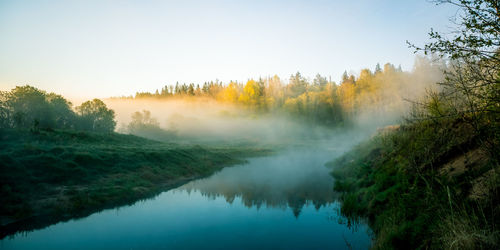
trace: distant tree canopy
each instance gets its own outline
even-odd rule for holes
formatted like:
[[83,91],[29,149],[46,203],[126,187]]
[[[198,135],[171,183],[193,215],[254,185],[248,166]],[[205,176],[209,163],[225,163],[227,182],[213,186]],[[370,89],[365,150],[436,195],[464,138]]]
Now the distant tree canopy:
[[77,107],[78,114],[72,110],[72,104],[62,96],[52,93],[48,93],[31,86],[27,85],[25,86],[18,86],[9,92],[5,91],[0,93],[0,128],[49,129],[76,129],[109,132],[114,130],[116,123],[114,120],[114,111],[107,109],[106,105],[100,100],[96,99],[84,103],[79,107]]
[[401,111],[408,105],[404,105],[404,98],[416,98],[419,93],[423,94],[425,88],[442,79],[442,68],[445,64],[433,62],[429,59],[424,57],[418,57],[413,72],[405,72],[389,63],[382,66],[378,63],[373,72],[369,69],[363,69],[357,77],[345,71],[339,84],[318,74],[311,80],[303,76],[299,72],[292,74],[287,82],[276,76],[256,80],[250,79],[244,83],[232,81],[227,84],[217,81],[204,83],[201,88],[192,84],[183,84],[177,83],[172,86],[167,86],[152,93],[144,92],[135,94],[135,99],[146,98],[193,98],[200,97],[211,98],[221,102],[235,104],[258,113],[283,113],[307,122],[328,125],[340,124],[350,121],[360,113],[373,111],[381,112]]
[[151,116],[151,112],[147,110],[143,110],[142,112],[135,112],[131,115],[132,120],[127,127],[128,133],[156,140],[167,140],[172,138],[175,136],[175,132],[161,129],[159,123],[156,119]]
[[131,117],[132,121],[129,123],[128,128],[131,133],[134,133],[141,130],[148,129],[152,129],[159,128],[159,123],[156,119],[151,117],[151,112],[147,110],[143,110],[142,112],[134,112]]

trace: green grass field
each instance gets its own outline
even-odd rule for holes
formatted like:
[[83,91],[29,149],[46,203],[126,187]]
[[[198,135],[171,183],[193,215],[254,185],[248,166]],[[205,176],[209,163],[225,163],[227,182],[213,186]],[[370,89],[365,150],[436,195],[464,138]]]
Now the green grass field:
[[227,166],[244,162],[243,158],[251,156],[269,153],[267,150],[249,146],[211,145],[207,147],[158,142],[135,136],[112,133],[103,134],[84,132],[52,130],[31,132],[26,130],[0,130],[0,176],[1,190],[0,201],[1,237],[16,231],[41,227],[62,220],[84,216],[99,210],[132,203],[138,200],[150,197],[169,188],[177,186],[190,180],[208,175]]

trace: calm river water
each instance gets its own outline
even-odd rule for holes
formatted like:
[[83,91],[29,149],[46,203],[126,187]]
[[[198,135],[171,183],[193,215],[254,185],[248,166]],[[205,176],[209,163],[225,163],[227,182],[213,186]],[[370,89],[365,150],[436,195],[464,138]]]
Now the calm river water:
[[321,149],[317,148],[293,149],[276,155],[249,159],[247,164],[227,168],[207,178],[193,181],[175,189],[164,192],[151,199],[138,202],[133,205],[101,211],[85,218],[56,224],[43,229],[7,237],[0,242],[0,249],[148,249],[155,248],[178,249],[347,249],[368,249],[371,241],[368,227],[364,225],[351,225],[338,212],[339,204],[334,200],[333,180],[324,164],[340,152],[333,149]]

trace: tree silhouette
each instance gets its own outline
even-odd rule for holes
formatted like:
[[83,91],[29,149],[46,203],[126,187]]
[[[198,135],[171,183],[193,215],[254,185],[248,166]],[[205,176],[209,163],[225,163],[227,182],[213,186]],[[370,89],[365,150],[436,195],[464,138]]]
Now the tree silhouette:
[[82,105],[76,108],[77,111],[80,116],[80,121],[78,125],[80,129],[102,132],[112,132],[115,128],[116,124],[114,111],[107,108],[104,102],[98,99],[92,99],[94,100],[82,103]]

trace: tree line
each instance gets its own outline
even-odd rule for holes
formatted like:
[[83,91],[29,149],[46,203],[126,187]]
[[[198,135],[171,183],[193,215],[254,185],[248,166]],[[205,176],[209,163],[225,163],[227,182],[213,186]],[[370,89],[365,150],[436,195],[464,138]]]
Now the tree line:
[[244,83],[233,81],[226,84],[219,81],[205,82],[202,86],[193,84],[183,84],[167,85],[153,93],[147,92],[139,92],[130,98],[141,99],[154,98],[158,99],[204,97],[213,99],[219,102],[232,103],[259,113],[284,113],[308,122],[329,125],[342,124],[351,120],[362,112],[369,110],[380,112],[388,112],[399,111],[405,107],[404,99],[416,97],[415,92],[424,92],[425,86],[429,86],[442,78],[442,71],[447,65],[441,60],[434,60],[427,57],[417,57],[414,69],[410,72],[405,72],[400,68],[388,63],[382,67],[378,63],[374,70],[362,69],[358,77],[345,71],[339,84],[318,74],[311,81],[298,72],[291,75],[287,82],[276,76],[249,80]]
[[114,131],[116,124],[114,111],[107,108],[104,102],[98,99],[89,100],[85,102],[73,109],[72,104],[62,96],[54,93],[48,93],[31,86],[28,85],[24,86],[18,86],[10,91],[0,91],[0,128],[9,128],[30,129],[34,130],[43,129],[70,129],[101,132],[110,132]]
[[[245,84],[232,81],[227,84],[217,81],[204,83],[202,87],[189,84],[166,86],[154,93],[137,93],[134,99],[149,98],[165,99],[174,98],[211,98],[218,102],[235,104],[256,114],[286,114],[305,122],[326,125],[341,125],[349,122],[362,112],[388,113],[401,110],[404,106],[404,98],[415,96],[415,92],[422,91],[424,85],[435,83],[442,74],[442,68],[447,66],[441,61],[434,61],[426,57],[417,57],[414,69],[410,72],[405,72],[389,63],[381,67],[378,63],[374,70],[363,69],[357,77],[344,71],[340,85],[318,74],[311,82],[298,72],[290,76],[287,83],[277,76],[248,80]],[[107,108],[104,102],[98,99],[90,100],[73,109],[72,103],[60,95],[43,91],[31,86],[17,86],[10,91],[0,91],[0,128],[48,129],[69,129],[106,132],[114,131],[116,124],[114,111]],[[133,116],[133,122],[128,126],[130,131],[154,130],[166,138],[172,135],[162,133],[157,122],[150,118],[151,114],[136,112]]]

